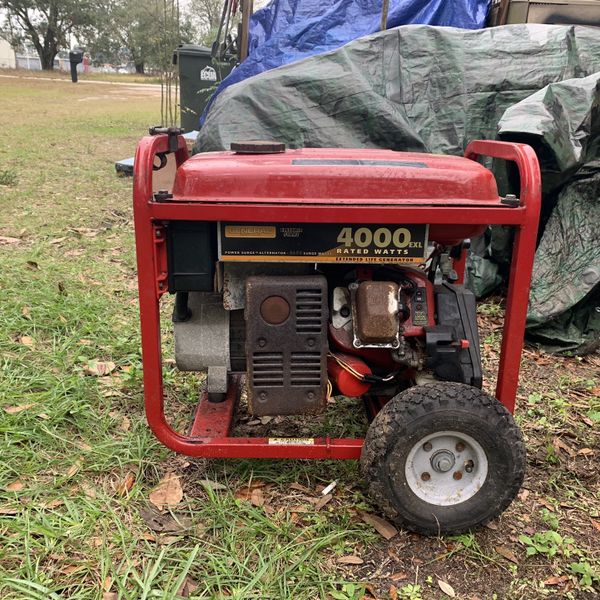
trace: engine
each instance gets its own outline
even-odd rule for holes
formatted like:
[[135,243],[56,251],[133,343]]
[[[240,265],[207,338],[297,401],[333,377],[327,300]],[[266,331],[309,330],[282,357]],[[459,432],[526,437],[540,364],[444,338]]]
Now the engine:
[[180,370],[207,370],[209,397],[216,402],[225,395],[228,372],[245,370],[250,412],[258,416],[270,415],[314,414],[324,410],[329,395],[358,396],[369,394],[388,396],[417,383],[435,380],[463,382],[481,388],[481,372],[474,295],[463,287],[444,279],[432,282],[427,272],[419,268],[398,266],[340,265],[225,264],[218,265],[215,278],[217,289],[212,292],[178,292],[174,316],[176,361]]

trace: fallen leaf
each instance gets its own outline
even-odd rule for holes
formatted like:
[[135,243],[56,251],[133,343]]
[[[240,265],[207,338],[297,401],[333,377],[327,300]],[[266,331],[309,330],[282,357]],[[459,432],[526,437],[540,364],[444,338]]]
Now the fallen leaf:
[[86,442],[80,441],[78,441],[74,443],[77,447],[84,451],[91,451],[92,449],[92,447],[88,444]]
[[588,456],[594,454],[594,450],[590,448],[581,448],[577,453],[577,455],[584,456]]
[[169,545],[179,541],[181,538],[178,536],[160,536],[157,540],[158,543],[165,545]]
[[592,520],[592,526],[599,531],[600,531],[600,521],[594,520]]
[[561,584],[569,580],[569,576],[551,576],[543,582],[545,586],[546,585],[551,586],[556,586]]
[[135,476],[133,472],[128,472],[122,480],[118,484],[116,490],[118,494],[122,496],[127,494],[132,488],[135,482]]
[[77,459],[71,466],[66,473],[67,477],[71,477],[75,475],[79,470],[81,467],[82,463],[81,459]]
[[88,363],[83,369],[84,373],[88,375],[101,377],[109,374],[115,370],[116,366],[114,362],[108,361],[101,361],[93,360]]
[[376,515],[362,512],[364,513],[360,513],[362,520],[366,523],[370,525],[381,535],[387,540],[391,539],[398,534],[398,530],[390,523],[386,520]]
[[119,426],[117,427],[121,430],[125,432],[129,430],[131,426],[131,421],[127,416],[123,416],[123,418]]
[[527,489],[523,489],[518,495],[518,498],[523,502],[525,502],[527,499],[530,493],[531,492]]
[[576,454],[574,450],[559,437],[555,437],[552,442],[552,444],[557,451],[560,449],[567,453],[570,457],[574,457]]
[[23,508],[24,507],[4,506],[0,506],[0,515],[15,515],[20,513]]
[[516,564],[518,564],[518,560],[515,554],[508,548],[504,546],[497,546],[495,549],[497,553],[512,562]]
[[104,592],[102,598],[102,600],[118,600],[118,593],[116,592]]
[[30,347],[34,346],[35,343],[33,338],[29,336],[25,335],[19,337],[19,342],[24,345]]
[[89,539],[89,543],[92,547],[97,548],[103,545],[104,542],[103,542],[102,538],[98,537],[93,537]]
[[346,555],[348,556],[343,556],[338,558],[336,562],[340,564],[353,565],[359,565],[364,563],[364,561],[359,557],[355,555]]
[[438,585],[442,591],[443,593],[452,598],[456,598],[456,593],[451,585],[443,581],[438,579],[437,581]]
[[246,486],[243,486],[245,487],[239,489],[235,492],[234,497],[239,500],[248,501],[250,500],[253,491]]
[[257,507],[262,507],[265,503],[265,499],[262,491],[260,488],[252,489],[250,500],[252,504]]
[[333,496],[332,494],[328,494],[319,499],[319,500],[315,505],[315,510],[318,511],[320,510],[327,504],[332,500]]
[[266,425],[267,424],[273,420],[273,417],[271,416],[262,416],[258,418],[260,419],[259,420],[262,425]]
[[92,486],[87,483],[83,483],[81,486],[81,489],[87,497],[94,499],[96,498],[97,494],[96,495],[96,490]]
[[159,483],[157,487],[150,493],[149,498],[150,502],[160,510],[176,506],[180,503],[183,498],[183,492],[179,476],[172,473],[167,473]]
[[396,586],[392,585],[391,585],[389,590],[389,594],[390,600],[397,600],[398,598],[398,591]]
[[104,580],[103,586],[103,590],[106,592],[109,591],[112,585],[112,577],[110,576],[106,576]]
[[81,227],[77,228],[70,228],[70,230],[84,236],[89,237],[94,237],[98,235],[99,231],[91,228],[84,227]]
[[158,533],[178,533],[192,528],[192,520],[186,516],[175,515],[168,513],[164,514],[150,506],[140,508],[140,515],[149,528]]
[[27,267],[32,270],[39,270],[39,264],[36,262],[31,260],[27,260],[26,263]]
[[292,506],[288,509],[290,513],[307,513],[311,512],[312,508],[307,505],[300,505],[296,506]]
[[6,486],[7,491],[12,491],[16,492],[20,491],[25,487],[23,483],[19,480],[16,480]]
[[405,572],[398,572],[391,575],[390,578],[393,581],[400,581],[405,580],[409,578],[409,574]]
[[34,402],[29,404],[26,404],[13,406],[9,406],[3,407],[3,409],[6,413],[11,414],[16,414],[35,406]]
[[30,308],[27,306],[23,306],[21,311],[22,315],[28,319],[31,319],[30,312]]
[[65,237],[62,237],[58,238],[51,239],[49,243],[54,245],[59,244],[65,240],[67,238]]
[[309,488],[301,484],[297,483],[291,483],[289,487],[294,490],[299,491],[306,494],[311,494],[312,492]]
[[21,240],[18,238],[11,237],[9,236],[0,236],[0,245],[18,244]]
[[555,507],[546,500],[544,498],[540,498],[538,501],[538,503],[546,508],[550,511],[554,512],[555,511]]
[[189,576],[187,576],[177,593],[180,597],[186,598],[190,597],[193,593],[198,587],[198,583],[193,579]]
[[82,565],[69,565],[60,569],[59,568],[60,573],[65,575],[69,575],[85,567]]
[[42,419],[45,420],[51,419],[47,413],[39,413],[37,416]]
[[63,505],[64,501],[60,499],[55,499],[41,504],[40,507],[43,509],[53,509]]

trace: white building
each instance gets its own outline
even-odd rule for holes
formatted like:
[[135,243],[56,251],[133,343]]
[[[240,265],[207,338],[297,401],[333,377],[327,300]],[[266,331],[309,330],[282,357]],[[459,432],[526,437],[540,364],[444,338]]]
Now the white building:
[[16,60],[15,53],[9,42],[3,39],[0,39],[0,68],[16,68]]

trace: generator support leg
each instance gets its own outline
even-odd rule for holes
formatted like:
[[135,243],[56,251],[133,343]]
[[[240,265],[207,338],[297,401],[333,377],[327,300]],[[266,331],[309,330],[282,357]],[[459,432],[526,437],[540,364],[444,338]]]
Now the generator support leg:
[[531,271],[534,259],[537,229],[525,226],[516,230],[509,279],[509,284],[506,303],[504,324],[496,392],[496,396],[510,412],[514,412],[519,375],[520,363],[524,340],[524,333],[528,304],[529,288],[531,277]]

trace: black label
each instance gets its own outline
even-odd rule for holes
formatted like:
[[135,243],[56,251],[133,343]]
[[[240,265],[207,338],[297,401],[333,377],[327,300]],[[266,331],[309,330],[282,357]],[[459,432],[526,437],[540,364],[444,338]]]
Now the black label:
[[306,224],[270,223],[246,223],[222,222],[219,231],[219,256],[222,261],[364,263],[409,264],[423,263],[426,257],[428,226],[423,224],[401,225],[359,225],[310,223]]

